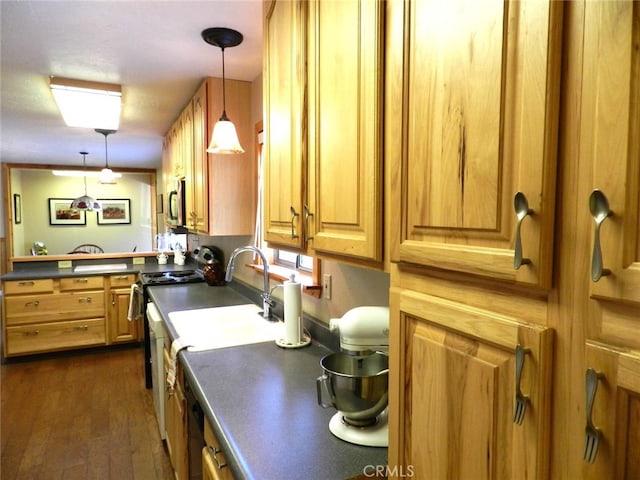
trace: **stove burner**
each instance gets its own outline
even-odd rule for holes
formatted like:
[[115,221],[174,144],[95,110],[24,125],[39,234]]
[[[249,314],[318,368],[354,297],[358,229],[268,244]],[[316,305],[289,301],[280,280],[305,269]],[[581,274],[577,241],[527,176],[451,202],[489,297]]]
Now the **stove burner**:
[[142,273],[141,276],[141,280],[144,285],[175,284],[180,283],[195,283],[204,281],[203,276],[198,272],[194,270],[186,270],[182,271],[172,271],[164,272]]

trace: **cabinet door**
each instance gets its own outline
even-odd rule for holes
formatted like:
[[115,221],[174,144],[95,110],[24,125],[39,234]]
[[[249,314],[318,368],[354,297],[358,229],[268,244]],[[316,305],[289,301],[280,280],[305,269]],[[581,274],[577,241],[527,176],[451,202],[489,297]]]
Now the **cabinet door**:
[[358,257],[369,260],[380,261],[382,257],[382,114],[384,3],[377,0],[365,0],[360,2],[313,1],[309,3],[309,53],[308,68],[309,102],[308,203],[310,215],[305,226],[309,228],[307,235],[314,250]]
[[111,291],[108,315],[108,325],[109,339],[111,343],[130,342],[138,340],[138,321],[128,321],[128,313],[130,289],[117,289]]
[[305,86],[306,82],[306,1],[273,0],[265,5],[264,33],[264,65],[263,94],[265,111],[264,126],[265,138],[264,151],[264,237],[267,242],[303,249],[304,239],[302,212],[305,195],[303,179],[305,174],[306,148]]
[[[393,134],[386,139],[392,143],[401,138],[400,148],[390,150],[392,208],[402,213],[400,218],[392,218],[392,260],[412,263],[499,279],[549,287],[551,280],[554,215],[562,2],[547,1],[523,2],[492,0],[479,2],[462,0],[443,2],[420,1],[392,2],[390,33],[405,40],[395,49],[397,39],[389,38],[388,62],[404,69],[404,78],[389,83],[387,105],[402,101],[402,113],[385,117]],[[521,221],[522,256],[529,261],[515,269],[516,219],[514,200],[516,192],[523,193],[532,212]],[[395,124],[403,125],[399,133]]]
[[[403,368],[390,364],[390,417],[389,464],[408,473],[410,468],[415,478],[530,479],[548,479],[548,456],[553,330],[521,323],[487,311],[425,294],[404,290],[399,294],[392,294],[391,309],[392,318],[391,359],[401,358]],[[516,390],[518,384],[526,398],[521,424],[514,422]],[[520,379],[516,382],[515,348],[519,345],[525,348]]]
[[599,376],[597,388],[593,399],[592,420],[594,425],[599,431],[599,441],[592,464],[585,461],[581,478],[586,480],[607,478],[612,479],[631,479],[640,478],[640,354],[636,352],[626,352],[593,342],[587,344],[586,357],[586,367],[594,369]]
[[208,166],[206,149],[208,148],[208,129],[207,118],[208,84],[205,80],[198,90],[192,100],[193,118],[193,160],[191,174],[192,210],[188,211],[188,227],[196,233],[208,234],[209,224],[209,208],[208,201],[209,197],[208,182]]
[[584,221],[590,223],[592,252],[595,248],[595,223],[590,214],[590,195],[593,190],[599,189],[607,198],[612,215],[603,221],[599,232],[602,256],[602,267],[610,273],[591,283],[591,296],[619,301],[640,302],[640,68],[640,5],[636,1],[585,2],[585,26],[580,157],[582,162],[592,168],[585,168],[584,174],[590,176],[590,182],[583,183],[578,202],[583,205]]

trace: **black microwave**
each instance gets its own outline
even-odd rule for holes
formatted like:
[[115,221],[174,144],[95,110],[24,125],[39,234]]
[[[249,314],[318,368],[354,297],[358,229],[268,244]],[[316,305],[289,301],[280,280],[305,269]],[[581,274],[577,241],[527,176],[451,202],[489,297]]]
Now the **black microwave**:
[[177,179],[175,188],[169,192],[168,198],[167,219],[167,224],[172,227],[186,227],[186,198],[185,179]]

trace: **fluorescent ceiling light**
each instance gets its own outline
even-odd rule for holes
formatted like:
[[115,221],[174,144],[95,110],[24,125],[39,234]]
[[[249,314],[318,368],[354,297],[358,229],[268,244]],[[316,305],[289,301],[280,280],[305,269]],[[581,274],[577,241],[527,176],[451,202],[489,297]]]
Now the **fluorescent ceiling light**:
[[[76,177],[101,178],[103,174],[101,171],[92,171],[70,170],[52,170],[53,175],[59,176]],[[113,178],[121,178],[122,174],[120,173],[112,172]]]
[[50,77],[50,85],[56,102],[66,124],[71,127],[100,128],[118,130],[121,108],[121,87],[114,84],[91,82],[58,77]]

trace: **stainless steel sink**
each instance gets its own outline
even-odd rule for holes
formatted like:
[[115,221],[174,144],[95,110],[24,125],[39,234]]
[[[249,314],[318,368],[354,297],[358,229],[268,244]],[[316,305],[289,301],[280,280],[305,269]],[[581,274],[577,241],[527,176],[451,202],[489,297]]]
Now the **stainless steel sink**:
[[169,319],[178,336],[184,344],[189,345],[188,351],[198,351],[215,349],[270,341],[274,341],[283,336],[283,323],[266,320],[261,315],[261,308],[254,304],[242,305],[170,312]]

